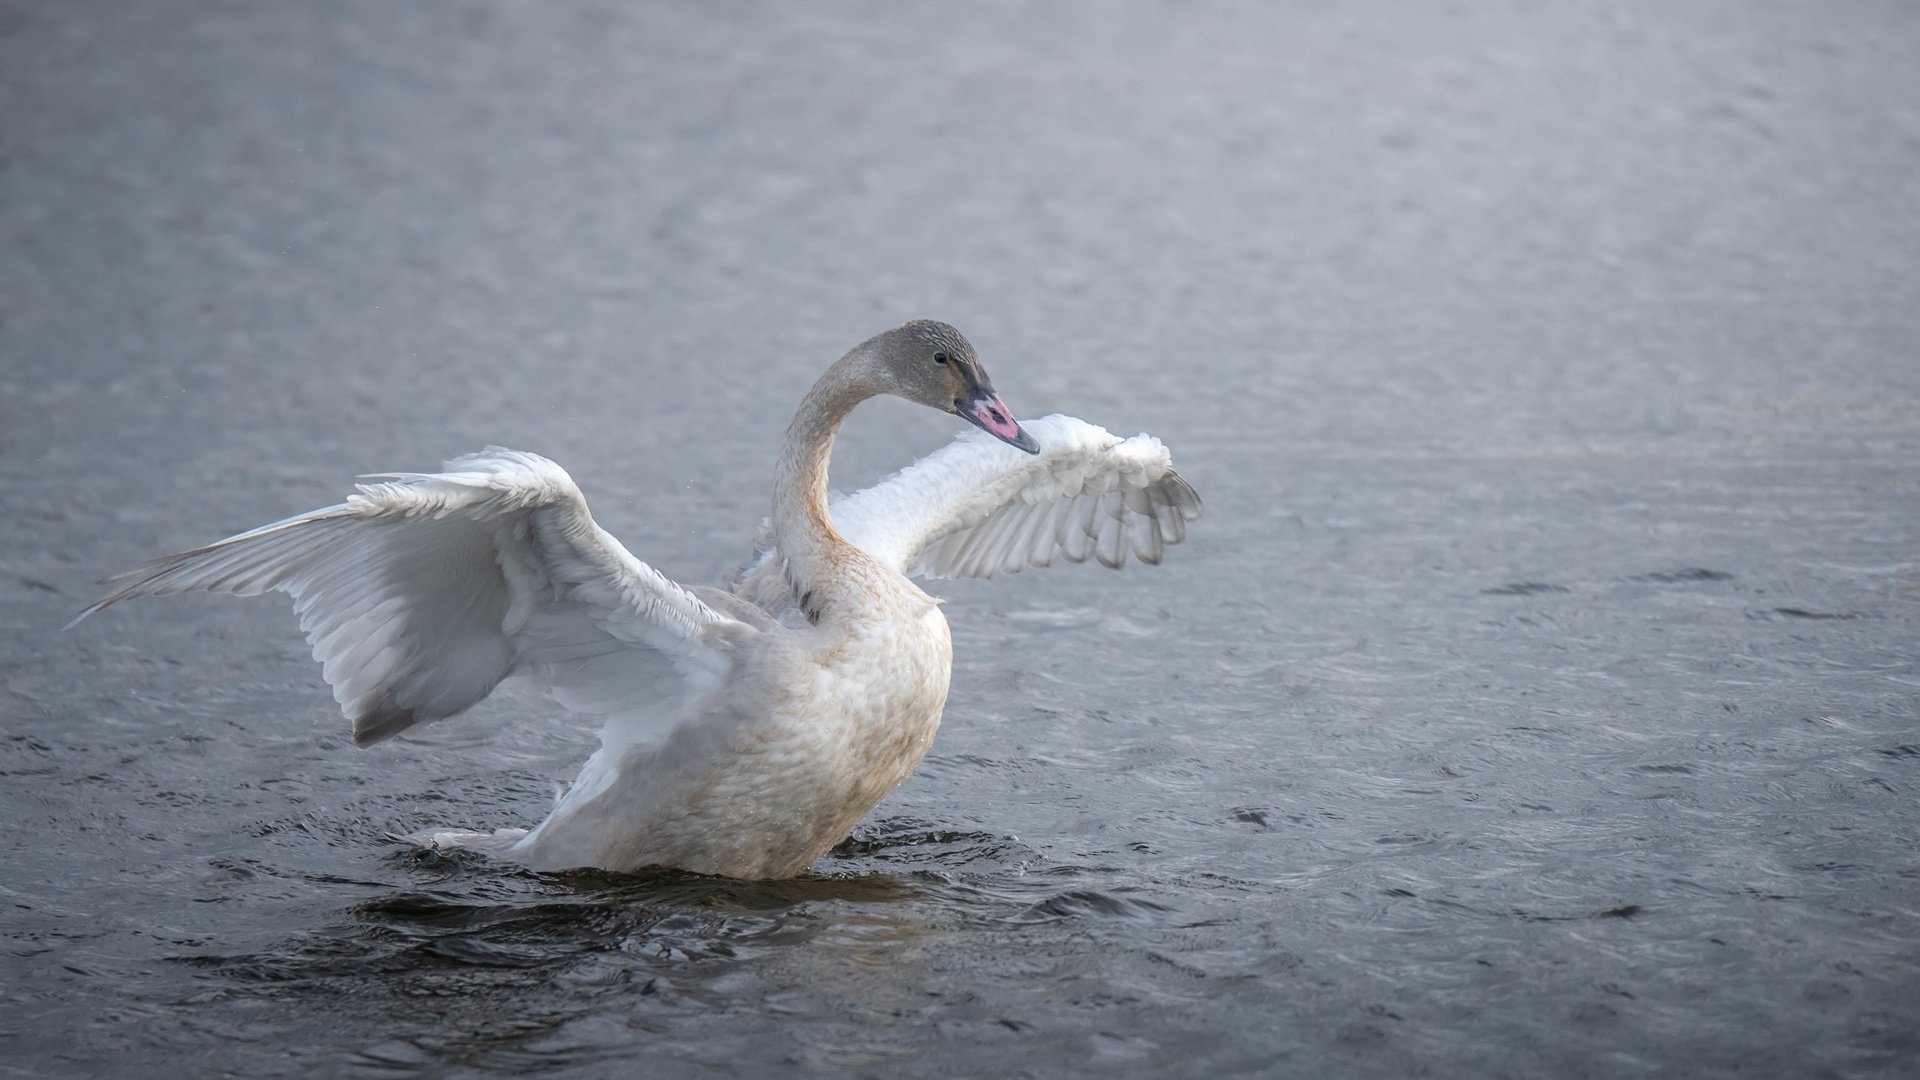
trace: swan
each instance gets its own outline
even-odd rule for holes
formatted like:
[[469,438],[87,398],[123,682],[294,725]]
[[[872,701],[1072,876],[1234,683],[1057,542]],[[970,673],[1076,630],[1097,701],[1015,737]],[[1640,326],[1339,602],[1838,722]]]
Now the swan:
[[[1065,560],[1157,563],[1202,507],[1157,438],[1122,438],[1068,415],[1017,423],[964,336],[946,323],[918,319],[862,342],[829,367],[800,403],[775,468],[772,510],[744,567],[722,587],[674,584],[598,527],[570,476],[543,456],[497,447],[446,462],[443,472],[366,475],[344,502],[273,523],[102,580],[116,589],[77,615],[74,623],[126,598],[193,591],[291,594],[304,633],[361,748],[471,708],[510,675],[532,676],[567,710],[602,719],[601,745],[537,827],[482,833],[446,830],[409,838],[426,845],[472,847],[535,869],[668,867],[747,880],[796,875],[840,840],[919,764],[933,740],[949,689],[952,641],[939,604],[910,579],[984,577]],[[829,502],[828,461],[836,433],[855,405],[887,393],[964,418],[978,428],[871,488]]]

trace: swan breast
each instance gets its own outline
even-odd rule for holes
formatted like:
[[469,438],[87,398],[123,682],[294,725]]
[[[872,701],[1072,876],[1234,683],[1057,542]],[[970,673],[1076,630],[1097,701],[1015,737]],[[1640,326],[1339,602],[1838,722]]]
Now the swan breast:
[[909,585],[919,599],[903,602],[890,618],[853,621],[819,652],[771,719],[808,745],[806,753],[819,773],[821,802],[842,804],[845,829],[835,822],[830,846],[913,771],[932,743],[948,693],[951,670],[951,639],[948,625],[937,604]]
[[577,865],[584,854],[596,865],[625,870],[658,863],[735,878],[789,877],[825,853],[913,771],[934,742],[949,686],[952,640],[938,605],[921,594],[920,602],[886,617],[827,627],[784,628],[741,672],[739,681],[711,704],[734,719],[684,725],[666,745],[627,761],[610,788],[573,813],[557,814],[519,854],[537,866]]

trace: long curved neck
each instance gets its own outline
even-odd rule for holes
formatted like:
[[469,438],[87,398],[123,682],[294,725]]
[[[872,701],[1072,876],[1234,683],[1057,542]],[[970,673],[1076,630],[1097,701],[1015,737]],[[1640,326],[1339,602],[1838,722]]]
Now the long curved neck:
[[858,551],[835,530],[828,512],[828,464],[835,435],[853,408],[874,393],[857,376],[857,353],[850,353],[830,368],[809,391],[789,427],[776,470],[772,521],[776,543],[787,565],[787,575],[810,618],[817,620],[829,594],[838,588],[844,562]]

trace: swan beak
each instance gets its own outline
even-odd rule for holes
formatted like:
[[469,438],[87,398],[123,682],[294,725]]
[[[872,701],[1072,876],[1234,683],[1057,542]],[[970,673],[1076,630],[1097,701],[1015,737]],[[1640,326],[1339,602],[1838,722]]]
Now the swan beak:
[[1041,446],[1022,429],[998,395],[989,392],[974,397],[971,401],[964,403],[956,401],[956,413],[1004,442],[1030,454],[1038,454]]

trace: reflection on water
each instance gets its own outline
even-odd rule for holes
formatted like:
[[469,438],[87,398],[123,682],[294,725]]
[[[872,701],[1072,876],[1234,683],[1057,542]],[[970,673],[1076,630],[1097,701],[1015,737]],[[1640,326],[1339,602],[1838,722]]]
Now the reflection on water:
[[918,930],[907,904],[925,897],[914,881],[880,874],[812,875],[789,881],[744,883],[671,872],[627,876],[590,872],[541,876],[456,855],[409,853],[397,856],[418,888],[381,892],[338,913],[336,918],[254,954],[194,953],[167,958],[223,986],[222,995],[287,1009],[319,1008],[336,1024],[351,1018],[383,1026],[393,1038],[372,1056],[391,1059],[396,1045],[457,1059],[490,1060],[509,1053],[538,1053],[538,1043],[618,1000],[640,1020],[661,1003],[716,1004],[774,954],[821,944],[854,968],[883,975],[890,955],[912,944]]

